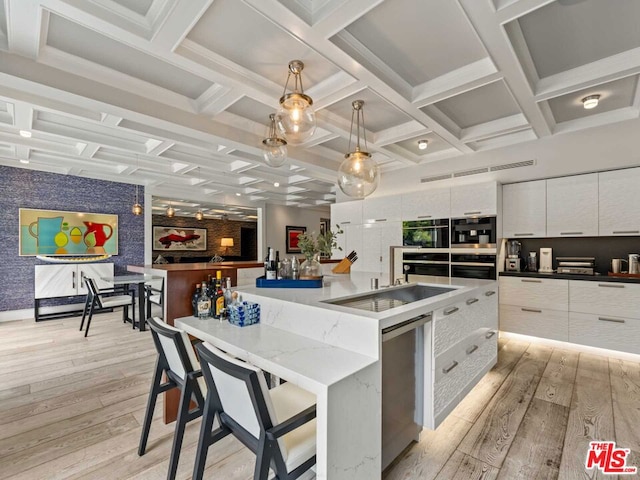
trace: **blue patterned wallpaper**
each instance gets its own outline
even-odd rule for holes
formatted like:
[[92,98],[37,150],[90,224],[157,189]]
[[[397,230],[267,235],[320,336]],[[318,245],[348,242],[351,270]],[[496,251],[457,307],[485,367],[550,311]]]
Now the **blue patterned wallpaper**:
[[[34,265],[47,263],[32,257],[19,257],[19,208],[32,208],[114,214],[118,215],[119,254],[107,260],[113,262],[116,274],[126,273],[126,265],[144,265],[144,216],[135,216],[130,212],[135,196],[135,186],[127,184],[0,166],[0,210],[2,217],[0,224],[0,277],[2,281],[0,288],[0,311],[25,309],[34,307]],[[74,303],[83,300],[76,296],[69,299],[42,302],[43,306],[69,302]],[[144,200],[144,189],[140,188],[140,202]]]

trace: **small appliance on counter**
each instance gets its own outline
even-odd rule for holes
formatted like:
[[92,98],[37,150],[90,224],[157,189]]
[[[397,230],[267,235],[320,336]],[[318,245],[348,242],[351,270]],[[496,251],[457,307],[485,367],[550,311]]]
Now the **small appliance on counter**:
[[552,248],[543,247],[545,248],[540,248],[540,267],[538,271],[540,273],[553,273],[552,260]]
[[520,256],[521,248],[521,242],[514,240],[509,240],[507,243],[507,255],[505,269],[508,271],[512,271],[521,272],[521,260]]
[[595,257],[557,257],[558,265],[557,273],[562,274],[595,275]]
[[530,252],[528,257],[527,260],[527,271],[530,272],[536,272],[538,271],[537,266],[537,253],[535,252]]

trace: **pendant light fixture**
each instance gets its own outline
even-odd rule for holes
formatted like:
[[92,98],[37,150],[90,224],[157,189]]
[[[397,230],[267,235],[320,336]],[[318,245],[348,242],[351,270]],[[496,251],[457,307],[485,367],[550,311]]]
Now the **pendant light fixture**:
[[266,164],[272,167],[277,168],[281,166],[286,162],[287,156],[287,143],[284,139],[277,137],[275,115],[274,113],[269,115],[270,122],[267,137],[262,141],[263,145],[263,156]]
[[169,205],[167,209],[166,208],[166,213],[167,217],[171,218],[174,217],[175,213],[175,209],[172,207],[171,202],[172,201],[169,201]]
[[[305,95],[302,83],[302,71],[304,67],[304,63],[299,60],[294,60],[289,63],[289,71],[283,94],[279,101],[280,107],[275,117],[277,129],[286,139],[288,143],[295,144],[301,144],[311,137],[315,131],[316,125],[316,120],[315,113],[312,107],[313,101],[308,95]],[[294,77],[294,83],[292,93],[287,93],[287,88],[292,74]]]
[[[373,160],[371,154],[366,151],[361,149],[360,138],[360,131],[362,126],[362,136],[365,149],[367,148],[363,109],[365,101],[359,100],[352,101],[352,117],[349,144],[349,153],[345,154],[345,159],[340,166],[338,172],[338,183],[340,188],[346,195],[356,198],[363,198],[369,195],[375,191],[378,185],[379,179],[379,170],[375,160]],[[356,127],[356,140],[355,149],[351,152],[351,147],[354,125],[354,120]]]
[[[135,202],[131,210],[134,215],[137,216],[141,215],[143,212],[143,207],[140,205],[139,200],[139,186],[140,185],[136,184],[135,189]],[[137,170],[139,166],[138,167],[139,159],[137,154],[136,157],[136,170]]]

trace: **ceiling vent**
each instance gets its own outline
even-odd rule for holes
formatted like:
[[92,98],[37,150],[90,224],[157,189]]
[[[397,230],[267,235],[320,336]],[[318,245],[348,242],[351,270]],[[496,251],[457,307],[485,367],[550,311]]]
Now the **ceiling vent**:
[[536,164],[536,160],[529,160],[525,161],[517,162],[490,167],[490,171],[498,171],[503,170],[523,167],[532,166]]
[[536,159],[524,161],[486,167],[456,172],[453,173],[421,178],[420,182],[425,183],[454,178],[462,177],[509,169],[532,166],[536,165]]
[[452,174],[444,174],[446,175],[441,175],[421,178],[421,183],[425,183],[447,179],[452,178]]
[[454,173],[453,176],[454,178],[459,177],[474,175],[485,173],[489,172],[489,168],[484,167],[486,168],[482,168],[464,171]]

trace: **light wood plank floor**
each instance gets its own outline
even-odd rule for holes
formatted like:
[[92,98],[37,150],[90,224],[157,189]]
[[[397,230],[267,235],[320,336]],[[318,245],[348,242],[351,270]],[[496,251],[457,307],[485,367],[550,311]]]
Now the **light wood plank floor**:
[[[138,457],[137,448],[155,355],[149,332],[141,333],[121,323],[119,313],[96,315],[87,340],[78,330],[79,318],[55,320],[36,324],[33,320],[0,323],[0,479],[165,479],[174,425],[163,425],[159,403],[146,455]],[[640,364],[520,342],[500,340],[499,363],[436,431],[424,433],[422,441],[413,445],[383,474],[384,480],[473,479],[601,478],[583,468],[588,440],[616,440],[618,445],[631,449],[635,466],[640,464]],[[210,449],[206,478],[249,480],[252,476],[254,456],[236,440],[228,437]],[[200,421],[187,426],[178,473],[180,479],[191,478]]]

